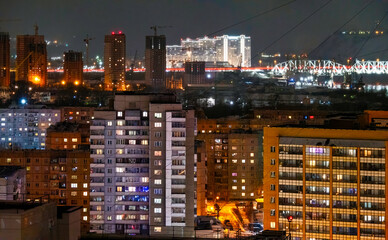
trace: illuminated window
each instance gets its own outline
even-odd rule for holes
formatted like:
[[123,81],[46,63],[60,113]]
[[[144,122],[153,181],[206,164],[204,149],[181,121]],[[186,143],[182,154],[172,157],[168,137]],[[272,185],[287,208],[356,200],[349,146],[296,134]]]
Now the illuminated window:
[[76,183],[71,183],[71,188],[77,188],[78,186],[78,184]]
[[124,116],[123,115],[123,112],[119,111],[118,113],[117,111],[117,116],[120,117]]
[[108,126],[112,126],[112,121],[108,121],[107,124]]
[[245,179],[242,179],[241,182],[244,183],[245,183]]
[[232,176],[237,176],[237,173],[232,173]]
[[245,186],[242,186],[241,189],[244,190],[245,190]]
[[233,191],[234,190],[237,190],[237,186],[232,186]]
[[155,223],[160,223],[162,221],[161,217],[155,217],[154,220]]
[[254,196],[254,193],[251,193],[250,196]]
[[148,140],[142,140],[141,143],[141,145],[148,145]]
[[162,203],[162,199],[160,198],[155,198],[154,201],[155,204],[161,204]]
[[270,212],[270,216],[275,216],[276,214],[276,210],[275,209],[271,209]]
[[86,191],[84,191],[83,194],[83,196],[88,196],[88,192]]
[[241,193],[241,197],[242,195],[244,198],[245,194],[246,193]]
[[250,153],[250,157],[254,157],[254,153]]
[[64,142],[68,142],[68,139],[66,138],[63,139]]
[[154,151],[154,156],[162,156],[162,151]]
[[245,163],[246,162],[245,159],[240,160],[243,162],[241,163]]
[[73,191],[71,192],[71,196],[77,196],[77,192]]
[[11,158],[7,158],[7,163],[11,163]]
[[154,213],[161,213],[162,211],[162,209],[160,208],[154,208]]
[[237,159],[232,159],[232,163],[237,163]]
[[156,113],[154,114],[155,118],[162,118],[162,113]]
[[162,171],[163,170],[154,170],[154,175],[161,175]]
[[270,222],[270,228],[274,228],[273,229],[276,227],[276,223],[274,222]]
[[117,121],[116,125],[117,123],[117,126],[123,126],[124,125],[124,121]]
[[86,213],[87,212],[87,208],[83,208],[83,212]]
[[112,221],[112,216],[107,216],[107,220],[110,221]]
[[155,122],[154,125],[154,127],[162,127],[162,123],[160,122]]
[[160,179],[155,179],[154,182],[154,184],[158,185],[162,184],[162,180]]
[[154,232],[161,232],[162,230],[162,228],[160,227],[154,227]]
[[76,138],[72,138],[72,142],[77,142],[79,140]]
[[77,175],[73,175],[72,174],[71,179],[75,180],[79,177]]
[[142,177],[141,180],[141,182],[145,183],[149,182],[149,178],[147,177]]
[[143,117],[148,117],[148,112],[144,111],[142,114]]

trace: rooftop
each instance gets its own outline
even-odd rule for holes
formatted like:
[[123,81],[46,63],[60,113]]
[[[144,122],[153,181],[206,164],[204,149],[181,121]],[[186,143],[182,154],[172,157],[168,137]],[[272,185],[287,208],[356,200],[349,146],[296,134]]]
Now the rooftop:
[[22,167],[16,166],[0,166],[0,178],[3,178],[11,176],[17,171],[20,169],[22,169]]

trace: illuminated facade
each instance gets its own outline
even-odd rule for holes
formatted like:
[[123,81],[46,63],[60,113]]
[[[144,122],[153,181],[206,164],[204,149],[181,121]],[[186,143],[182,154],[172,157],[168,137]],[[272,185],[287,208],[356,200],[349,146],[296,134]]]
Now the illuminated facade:
[[90,124],[80,124],[72,122],[59,122],[54,125],[52,125],[47,129],[46,138],[46,149],[61,150],[84,149],[89,149],[90,141],[89,143],[90,131]]
[[38,198],[47,197],[56,202],[57,206],[82,206],[81,217],[81,224],[83,232],[89,231],[89,199],[90,155],[89,151],[63,151],[41,150],[24,150],[22,151],[0,151],[0,166],[22,166],[26,171],[26,180],[25,195],[22,196],[22,200],[27,201]]
[[4,32],[0,32],[0,87],[2,87],[9,88],[10,82],[10,43],[9,34]]
[[111,35],[105,35],[104,48],[104,60],[105,82],[104,82],[106,90],[117,90],[121,91],[125,90],[125,67],[126,45],[126,36],[121,31],[116,33],[112,31]]
[[289,224],[287,217],[292,216],[293,220],[290,225],[293,239],[305,239],[309,240],[324,239],[387,239],[386,232],[388,228],[386,207],[387,197],[386,193],[387,161],[388,132],[373,130],[345,130],[323,129],[293,128],[281,127],[277,128],[264,128],[264,229],[273,230],[288,230]]
[[76,86],[84,84],[83,83],[83,69],[82,52],[79,52],[69,51],[64,53],[64,71],[63,80],[61,81],[61,85],[63,85],[72,84]]
[[94,112],[94,119],[90,128],[91,156],[91,231],[101,233],[147,234],[169,236],[194,236],[194,211],[195,207],[194,194],[195,190],[194,175],[194,141],[195,125],[194,110],[182,110],[182,104],[176,103],[174,95],[115,95],[114,110]]
[[187,61],[223,62],[227,62],[233,66],[250,67],[251,65],[251,37],[243,35],[237,36],[232,36],[224,35],[222,36],[218,36],[211,38],[206,37],[194,39],[181,39],[181,46],[175,45],[167,46],[167,67],[173,67],[173,64],[179,65]]
[[43,35],[17,35],[17,48],[16,71],[16,81],[28,81],[38,86],[42,87],[46,85],[47,75],[47,54],[46,45]]
[[17,149],[45,149],[46,141],[46,129],[51,125],[60,121],[60,110],[50,109],[24,108],[26,109],[0,109],[0,148]]
[[146,70],[145,75],[145,80],[146,84],[151,86],[157,90],[161,90],[166,88],[166,38],[163,34],[159,36],[146,36],[145,62],[145,66]]

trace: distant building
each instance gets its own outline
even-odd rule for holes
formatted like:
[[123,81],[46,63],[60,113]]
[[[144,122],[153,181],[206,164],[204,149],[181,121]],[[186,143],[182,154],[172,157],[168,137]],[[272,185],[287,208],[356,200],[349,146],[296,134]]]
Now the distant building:
[[157,90],[161,90],[166,88],[166,72],[165,74],[166,68],[166,38],[163,34],[159,36],[146,36],[145,62],[145,66],[146,70],[145,75],[145,80],[146,84],[151,86]]
[[45,149],[46,139],[46,129],[51,125],[60,121],[60,110],[50,109],[46,109],[41,106],[38,108],[32,108],[33,106],[30,108],[2,109],[0,109],[0,148],[13,149]]
[[[264,200],[264,229],[290,231],[293,239],[365,239],[369,238],[378,239],[386,239],[388,226],[386,219],[387,213],[386,203],[388,198],[386,193],[388,132],[383,130],[356,130],[278,127],[266,127],[264,131]],[[291,223],[287,220],[290,215],[293,219]]]
[[184,87],[185,87],[189,85],[206,84],[205,67],[205,62],[185,62],[184,67],[185,65],[184,83]]
[[59,122],[54,125],[52,125],[47,129],[46,138],[46,149],[61,150],[84,149],[89,149],[90,144],[89,140],[90,134],[90,124],[82,124],[71,122]]
[[126,45],[126,36],[121,31],[116,33],[112,31],[111,35],[105,35],[104,46],[104,60],[105,82],[104,82],[106,90],[112,90],[116,89],[121,91],[126,89],[125,80],[125,67]]
[[47,54],[46,45],[43,35],[17,35],[17,48],[16,71],[16,81],[28,81],[38,86],[45,86],[47,81]]
[[74,122],[84,124],[90,124],[93,116],[94,108],[90,107],[82,107],[64,106],[66,107],[61,107],[61,121]]
[[10,84],[10,43],[9,34],[5,32],[0,32],[0,87],[2,87],[9,88]]
[[194,169],[194,143],[195,125],[194,110],[182,110],[182,104],[176,102],[174,94],[152,94],[144,95],[134,94],[128,95],[120,94],[115,96],[114,110],[100,111],[94,111],[94,119],[90,128],[91,155],[91,231],[99,233],[111,233],[156,235],[168,237],[194,237],[195,182]]
[[194,61],[217,62],[226,62],[235,67],[239,66],[244,67],[251,67],[251,37],[243,35],[237,36],[232,36],[224,35],[222,36],[216,36],[213,38],[206,37],[194,39],[181,39],[181,45],[175,45],[167,46],[167,65],[169,68],[178,66],[187,61],[193,62]]
[[24,168],[17,166],[0,166],[0,200],[15,200],[20,201],[24,200],[25,195],[26,191],[25,189],[26,185],[26,171]]
[[69,51],[64,53],[64,70],[63,79],[61,82],[62,85],[72,84],[76,86],[84,84],[83,83],[83,69],[82,52],[79,52]]

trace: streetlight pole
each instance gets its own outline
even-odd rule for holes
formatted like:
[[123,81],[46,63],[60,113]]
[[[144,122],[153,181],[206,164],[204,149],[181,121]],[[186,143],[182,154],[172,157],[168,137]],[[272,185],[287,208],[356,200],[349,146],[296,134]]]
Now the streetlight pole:
[[287,217],[287,218],[289,225],[289,239],[291,240],[291,230],[290,226],[293,219],[293,218],[291,215]]

